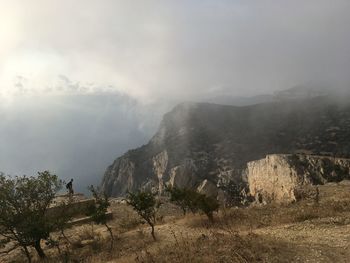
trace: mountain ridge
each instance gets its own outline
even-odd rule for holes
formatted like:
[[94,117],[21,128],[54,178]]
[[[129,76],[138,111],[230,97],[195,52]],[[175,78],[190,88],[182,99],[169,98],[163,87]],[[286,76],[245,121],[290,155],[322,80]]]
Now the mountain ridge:
[[110,196],[122,196],[128,191],[133,191],[140,188],[150,188],[161,189],[167,184],[193,188],[198,186],[205,180],[217,185],[231,181],[238,182],[244,181],[244,172],[247,162],[265,157],[268,154],[296,153],[301,152],[312,154],[347,156],[350,152],[350,146],[347,139],[350,134],[350,106],[347,97],[318,96],[318,97],[287,101],[277,101],[246,106],[235,106],[206,103],[185,102],[178,105],[171,111],[165,114],[157,132],[147,144],[132,150],[115,160],[113,164],[108,167],[102,181],[102,187]]

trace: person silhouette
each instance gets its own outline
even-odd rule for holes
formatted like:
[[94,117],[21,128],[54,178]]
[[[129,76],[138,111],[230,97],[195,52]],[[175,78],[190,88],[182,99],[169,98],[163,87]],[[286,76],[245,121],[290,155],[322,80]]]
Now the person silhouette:
[[75,194],[74,193],[73,186],[73,179],[71,179],[70,182],[67,183],[66,188],[68,189],[68,193],[71,195]]

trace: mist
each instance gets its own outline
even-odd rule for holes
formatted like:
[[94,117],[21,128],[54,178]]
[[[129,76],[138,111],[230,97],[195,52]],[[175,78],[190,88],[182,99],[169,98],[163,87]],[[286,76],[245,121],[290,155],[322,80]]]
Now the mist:
[[92,184],[96,185],[100,184],[100,179],[108,165],[112,163],[113,159],[131,148],[137,147],[147,142],[156,130],[160,117],[160,113],[151,111],[149,107],[139,105],[135,100],[119,94],[98,94],[92,95],[31,96],[18,98],[8,107],[1,109],[0,142],[1,147],[0,156],[0,163],[1,171],[11,175],[35,175],[39,171],[48,170],[55,173],[62,179],[69,181],[71,177],[75,179],[74,186],[78,192],[87,192],[87,186]]
[[350,46],[349,16],[350,2],[343,0],[274,1],[270,0],[256,1],[201,0],[183,1],[148,1],[77,0],[43,1],[1,0],[0,5],[0,118],[0,170],[8,174],[34,174],[38,171],[47,169],[55,172],[64,179],[77,178],[76,186],[79,191],[85,191],[87,185],[99,183],[105,169],[118,156],[128,150],[146,143],[156,131],[163,114],[182,101],[207,101],[217,103],[241,105],[269,100],[272,93],[296,86],[324,88],[331,91],[349,90]]

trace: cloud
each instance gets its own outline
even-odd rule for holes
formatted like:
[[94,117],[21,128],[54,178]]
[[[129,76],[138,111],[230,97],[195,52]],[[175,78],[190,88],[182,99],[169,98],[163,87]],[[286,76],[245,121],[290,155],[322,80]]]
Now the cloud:
[[199,0],[185,1],[147,1],[77,0],[43,1],[3,0],[0,15],[1,32],[6,43],[0,47],[0,88],[8,92],[16,76],[23,76],[35,83],[31,89],[43,89],[42,86],[50,86],[59,75],[64,75],[76,83],[95,83],[99,86],[108,86],[144,101],[157,101],[171,97],[180,100],[199,97],[202,93],[208,96],[218,92],[241,95],[267,92],[297,85],[320,84],[335,87],[348,85],[350,60],[349,1],[341,0],[274,1],[270,0],[256,1]]
[[[349,89],[350,47],[350,1],[346,0],[170,0],[0,0],[0,170],[12,174],[34,174],[37,170],[52,169],[65,178],[75,177],[84,191],[86,183],[96,183],[113,159],[127,150],[146,142],[155,131],[163,113],[173,105],[184,100],[207,101],[232,101],[231,97],[257,95],[297,86],[314,87],[329,87],[333,89]],[[259,101],[265,97],[257,96],[254,100]]]
[[88,184],[99,184],[106,167],[112,163],[113,159],[130,149],[146,143],[155,132],[164,109],[155,112],[153,107],[141,105],[133,99],[125,95],[116,93],[112,94],[56,95],[50,94],[18,97],[6,108],[0,108],[0,171],[13,175],[35,175],[38,171],[49,170],[57,174],[63,179],[75,178],[75,188],[79,191],[86,192]]

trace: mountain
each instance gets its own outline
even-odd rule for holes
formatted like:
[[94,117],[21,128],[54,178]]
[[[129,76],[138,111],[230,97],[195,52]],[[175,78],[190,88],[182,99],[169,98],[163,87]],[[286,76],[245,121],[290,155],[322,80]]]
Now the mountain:
[[[276,98],[275,94],[264,94],[253,96],[246,97],[238,96],[234,96],[227,94],[224,95],[207,98],[206,97],[205,102],[215,104],[229,105],[238,106],[245,106],[263,103],[271,102],[275,100]],[[199,101],[202,102],[204,101]]]
[[[314,98],[315,97],[328,96],[332,94],[332,90],[325,88],[309,86],[294,86],[294,87],[273,92],[272,94],[263,94],[252,96],[242,97],[244,96],[233,96],[230,94],[225,94],[217,96],[204,98],[204,101],[209,103],[218,104],[238,106],[245,106],[265,103],[277,101],[297,100]],[[197,102],[204,102],[201,100]]]
[[299,153],[348,157],[350,152],[350,102],[348,95],[339,97],[331,96],[319,96],[295,100],[283,100],[241,107],[220,105],[207,103],[181,103],[164,116],[158,131],[148,144],[128,152],[114,161],[112,165],[108,167],[102,181],[102,187],[110,196],[123,196],[128,190],[132,191],[141,188],[157,188],[161,190],[166,184],[175,185],[179,187],[203,187],[203,183],[216,186],[226,184],[230,182],[238,183],[246,180],[245,173],[248,162],[263,158],[268,154]]
[[324,88],[308,86],[310,87],[300,86],[296,86],[285,90],[278,91],[274,93],[274,100],[283,100],[281,101],[287,100],[291,100],[302,99],[311,98],[315,97],[328,96],[332,94],[331,90],[324,87],[322,87]]

